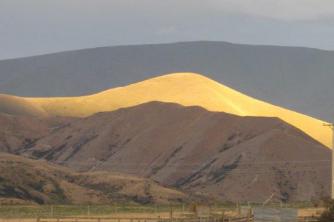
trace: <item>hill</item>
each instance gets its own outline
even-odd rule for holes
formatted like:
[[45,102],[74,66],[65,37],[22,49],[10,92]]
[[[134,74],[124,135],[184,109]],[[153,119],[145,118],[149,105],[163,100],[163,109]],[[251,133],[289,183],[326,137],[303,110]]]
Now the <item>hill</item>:
[[200,107],[186,107],[176,104],[156,102],[152,102],[128,108],[124,108],[111,112],[100,113],[72,122],[60,130],[49,135],[37,141],[35,145],[21,153],[34,158],[43,159],[82,171],[111,170],[153,179],[165,185],[171,186],[197,194],[207,194],[222,200],[262,202],[274,194],[276,200],[287,201],[307,201],[329,195],[330,167],[330,150],[325,147],[298,129],[277,118],[269,117],[242,117],[220,112],[211,112]]
[[71,118],[55,117],[35,117],[23,115],[6,114],[0,112],[0,152],[6,152],[14,154],[20,151],[28,148],[34,145],[36,141],[51,133],[56,131],[60,129],[64,126],[68,124],[75,119]]
[[76,96],[90,94],[111,88],[128,84],[167,73],[182,72],[191,72],[202,73],[213,79],[253,97],[332,122],[334,116],[333,89],[332,84],[334,80],[334,52],[314,49],[296,47],[258,46],[235,44],[223,42],[190,42],[188,43],[181,43],[150,45],[106,47],[65,52],[47,55],[0,61],[0,89],[2,93],[24,96],[42,97],[59,96]]
[[277,117],[302,130],[306,133],[326,146],[330,147],[331,143],[331,130],[327,127],[323,127],[323,121],[264,102],[245,95],[201,75],[190,73],[176,73],[162,76],[150,79],[137,83],[104,91],[100,93],[87,96],[75,97],[53,98],[26,98],[26,100],[43,110],[50,115],[81,117],[85,117],[98,112],[112,111],[120,108],[129,107],[152,101],[156,101],[176,103],[186,106],[200,106],[210,111],[216,111],[229,113],[242,116],[254,116]]
[[124,174],[111,172],[100,172],[78,173],[57,165],[50,164],[44,161],[40,161],[32,160],[10,154],[0,153],[0,203],[13,204],[88,204],[129,203],[163,203],[185,201],[190,200],[189,196],[179,191],[161,186],[157,183],[150,180]]
[[0,113],[10,114],[15,115],[32,116],[37,117],[42,117],[46,116],[46,114],[44,110],[37,106],[36,106],[25,99],[21,97],[19,97],[8,95],[0,94]]

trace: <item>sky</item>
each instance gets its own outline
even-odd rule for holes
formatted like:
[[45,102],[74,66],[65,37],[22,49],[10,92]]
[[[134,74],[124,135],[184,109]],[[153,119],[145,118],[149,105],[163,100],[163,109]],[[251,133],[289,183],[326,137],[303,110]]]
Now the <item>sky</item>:
[[334,0],[0,0],[0,59],[15,58],[68,50],[106,46],[138,44],[163,43],[185,41],[196,41],[201,40],[224,41],[239,43],[269,45],[302,46],[330,50],[334,50]]

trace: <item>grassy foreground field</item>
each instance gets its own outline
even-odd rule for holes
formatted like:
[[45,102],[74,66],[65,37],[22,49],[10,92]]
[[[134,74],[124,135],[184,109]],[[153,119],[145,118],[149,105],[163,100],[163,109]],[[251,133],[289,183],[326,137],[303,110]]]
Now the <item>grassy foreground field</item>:
[[[81,216],[81,217],[90,216],[119,217],[148,217],[146,218],[155,217],[169,217],[172,208],[173,216],[177,217],[181,215],[194,213],[196,207],[198,211],[216,213],[220,213],[223,211],[229,213],[238,211],[237,205],[232,203],[227,204],[220,204],[209,206],[201,206],[192,204],[168,205],[131,205],[127,204],[121,205],[0,205],[0,218],[36,218],[40,217],[45,218],[70,217]],[[314,214],[316,210],[310,203],[296,203],[287,205],[273,204],[269,205],[266,207],[283,208],[292,208],[299,209],[300,214],[305,215]],[[252,204],[251,207],[259,207],[262,205]],[[248,205],[243,206],[248,207]]]
[[111,216],[116,214],[125,213],[153,213],[157,211],[162,212],[168,209],[165,207],[141,206],[124,206],[102,205],[95,205],[91,206],[85,205],[47,205],[15,206],[7,205],[9,206],[0,206],[0,218],[25,218],[48,217],[55,217],[78,216],[103,215],[107,215]]
[[119,205],[0,205],[0,218],[39,218],[37,217],[46,218],[69,217],[81,216],[80,217],[90,216],[119,217],[125,218],[130,217],[139,217],[143,218],[160,217],[169,217],[172,209],[173,212],[173,216],[177,217],[185,214],[189,215],[194,213],[194,208],[197,208],[197,211],[208,212],[212,213],[217,212],[227,211],[231,212],[236,210],[236,206],[228,204],[229,205],[210,206],[197,206],[190,204],[185,205],[171,205],[173,206],[165,205]]

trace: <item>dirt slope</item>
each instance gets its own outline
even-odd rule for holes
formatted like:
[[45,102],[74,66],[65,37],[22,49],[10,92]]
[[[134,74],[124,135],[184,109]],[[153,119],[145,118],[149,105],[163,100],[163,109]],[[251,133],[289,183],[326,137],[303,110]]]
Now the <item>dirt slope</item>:
[[39,139],[62,128],[63,126],[67,124],[73,120],[72,118],[54,117],[50,118],[40,118],[22,115],[15,115],[0,113],[0,152],[16,153],[22,150],[26,149],[34,145],[35,142]]
[[10,154],[0,153],[0,203],[11,203],[66,204],[73,203],[77,204],[90,203],[100,204],[113,202],[142,203],[166,203],[170,201],[174,202],[190,200],[188,196],[181,192],[161,186],[157,183],[150,180],[124,174],[111,172],[76,173],[66,168],[57,165],[53,165],[43,161],[32,160]]
[[184,189],[195,193],[200,192],[208,193],[223,200],[255,201],[260,202],[265,200],[274,194],[276,199],[287,201],[308,200],[321,197],[329,194],[330,162],[330,150],[325,147],[298,129],[277,118],[255,117],[244,117],[218,112],[210,112],[200,107],[186,107],[175,104],[169,104],[157,102],[153,102],[129,108],[121,109],[113,112],[99,113],[89,117],[75,121],[60,130],[37,141],[36,145],[26,150],[24,154],[62,164],[81,171],[110,170],[151,178],[164,184]]

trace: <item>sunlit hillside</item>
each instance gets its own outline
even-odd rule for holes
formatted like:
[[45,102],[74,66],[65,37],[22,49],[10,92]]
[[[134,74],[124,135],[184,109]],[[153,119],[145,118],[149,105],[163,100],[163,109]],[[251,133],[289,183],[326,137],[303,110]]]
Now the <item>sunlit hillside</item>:
[[26,99],[14,96],[0,94],[0,113],[13,114],[17,115],[34,116],[45,116],[46,114],[44,110],[38,105],[36,105],[31,102],[26,100]]
[[200,106],[212,111],[220,111],[234,114],[242,116],[255,116],[278,117],[302,130],[315,139],[329,147],[331,139],[331,130],[323,125],[323,121],[273,105],[264,102],[245,95],[221,84],[198,74],[188,73],[177,73],[162,76],[150,79],[137,83],[122,87],[112,89],[93,95],[78,97],[54,98],[26,98],[27,101],[44,110],[48,113],[53,115],[83,117],[88,116],[97,112],[110,111],[125,107],[129,107],[151,101],[171,102],[181,104],[187,106]]

